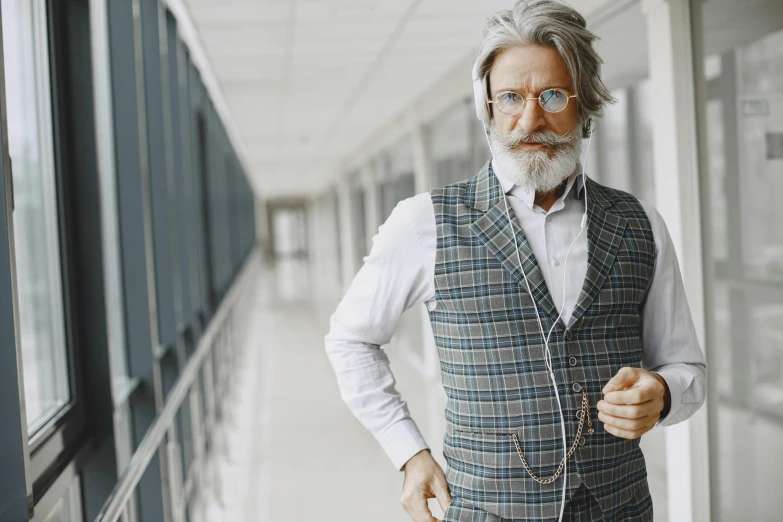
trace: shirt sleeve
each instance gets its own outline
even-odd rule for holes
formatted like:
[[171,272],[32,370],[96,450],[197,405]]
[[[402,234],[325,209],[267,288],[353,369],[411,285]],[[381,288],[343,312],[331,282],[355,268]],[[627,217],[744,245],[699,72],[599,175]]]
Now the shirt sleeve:
[[642,202],[652,227],[657,251],[654,273],[642,310],[643,367],[662,376],[669,388],[671,397],[670,410],[666,416],[656,422],[656,426],[669,426],[687,420],[704,404],[706,390],[707,364],[698,340],[688,304],[675,250],[665,222],[656,209]]
[[[371,250],[330,320],[330,330],[325,339],[325,350],[336,375],[342,399],[357,418],[374,436],[398,470],[415,454],[428,447],[417,426],[411,417],[406,403],[397,391],[387,355],[380,347],[390,342],[403,312],[434,297],[431,279],[432,267],[428,267],[421,249],[415,224],[422,219],[434,229],[434,214],[428,192],[400,202],[373,238]],[[432,224],[425,221],[431,212]]]

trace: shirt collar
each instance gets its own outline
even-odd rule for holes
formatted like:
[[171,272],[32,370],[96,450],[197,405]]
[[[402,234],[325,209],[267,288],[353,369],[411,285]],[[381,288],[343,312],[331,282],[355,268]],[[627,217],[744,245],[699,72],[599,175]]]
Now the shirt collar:
[[[535,198],[535,191],[531,190],[526,187],[516,184],[511,180],[506,177],[499,171],[497,161],[493,158],[491,164],[493,171],[503,190],[504,194],[511,194],[518,198],[529,208],[533,209]],[[581,162],[578,161],[573,173],[567,179],[566,189],[559,200],[564,200],[570,193],[574,185],[576,185],[576,197],[581,198],[584,187],[584,177],[582,170]]]

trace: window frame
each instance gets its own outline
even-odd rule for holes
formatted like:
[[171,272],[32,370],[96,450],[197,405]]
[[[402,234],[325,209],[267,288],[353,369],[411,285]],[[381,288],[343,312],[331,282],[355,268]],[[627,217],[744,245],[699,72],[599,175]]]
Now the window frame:
[[[46,494],[54,482],[53,478],[60,474],[67,465],[62,463],[64,457],[76,455],[84,444],[86,424],[81,373],[78,362],[79,352],[74,333],[74,293],[71,288],[71,238],[68,227],[66,192],[64,185],[63,140],[61,125],[62,112],[56,100],[64,94],[60,89],[64,87],[57,57],[57,37],[51,0],[36,0],[32,7],[33,17],[36,60],[38,79],[46,83],[40,89],[46,96],[48,122],[41,136],[50,152],[51,171],[54,195],[58,262],[60,287],[57,296],[62,317],[63,333],[63,345],[70,398],[31,435],[27,434],[27,450],[29,454],[28,477],[33,486],[33,498],[36,503]],[[19,393],[24,393],[23,386]]]
[[[35,0],[29,4],[32,29],[30,40],[33,56],[32,68],[37,86],[33,95],[37,109],[41,111],[36,125],[43,181],[44,220],[48,232],[53,231],[53,236],[45,239],[48,249],[47,254],[56,258],[48,260],[48,270],[55,283],[49,291],[48,300],[54,322],[53,331],[58,351],[55,363],[58,373],[63,370],[68,394],[67,401],[37,420],[35,424],[27,427],[28,438],[31,454],[56,431],[63,418],[78,400],[72,360],[69,353],[68,327],[65,290],[67,283],[63,251],[62,220],[54,130],[54,108],[50,52],[51,37],[48,25],[49,17],[46,0]],[[24,402],[26,392],[23,385],[21,392]],[[23,355],[25,349],[20,345]]]
[[[0,350],[0,393],[0,422],[11,428],[4,430],[0,450],[0,459],[4,464],[0,471],[0,518],[22,519],[32,514],[32,484],[29,471],[30,465],[26,418],[24,414],[22,372],[21,362],[22,358],[19,336],[18,314],[13,229],[13,185],[8,147],[6,108],[4,57],[2,43],[2,10],[0,7],[0,154],[0,251],[0,300],[12,305],[0,308],[0,345],[13,346],[14,350]],[[12,428],[18,425],[19,431]]]
[[3,364],[6,373],[3,377],[3,395],[14,403],[14,408],[3,407],[1,419],[6,426],[19,425],[19,431],[8,429],[3,438],[3,446],[9,453],[3,452],[4,469],[0,473],[3,490],[13,494],[10,484],[24,484],[24,498],[2,499],[4,511],[0,513],[0,518],[32,517],[38,506],[38,516],[46,516],[46,505],[36,506],[44,500],[62,496],[72,483],[60,488],[67,469],[80,465],[89,445],[84,443],[85,419],[71,312],[70,263],[67,247],[68,235],[65,215],[59,121],[57,109],[59,74],[55,47],[56,37],[50,0],[38,0],[32,7],[36,79],[42,82],[36,95],[38,103],[45,101],[46,117],[40,121],[45,127],[41,137],[44,143],[48,173],[52,178],[46,180],[54,203],[55,229],[58,275],[57,312],[61,314],[62,335],[69,394],[69,400],[45,420],[30,437],[24,406],[23,364],[21,341],[19,335],[18,299],[13,232],[13,180],[8,144],[5,86],[5,64],[0,50],[0,133],[2,137],[2,167],[0,171],[0,205],[3,234],[0,240],[3,261],[0,265],[0,274],[4,280],[0,290],[10,290],[10,314],[4,314],[0,319],[4,325],[1,330],[11,334],[3,345],[13,345],[15,350],[6,352],[13,354],[17,364]]

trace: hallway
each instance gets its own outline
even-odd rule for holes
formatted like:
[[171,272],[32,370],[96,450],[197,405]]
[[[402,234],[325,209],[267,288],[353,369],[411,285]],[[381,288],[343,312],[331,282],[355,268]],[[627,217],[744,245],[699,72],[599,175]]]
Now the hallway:
[[[371,520],[381,522],[403,522],[408,517],[399,503],[403,474],[395,470],[377,443],[353,416],[341,400],[334,375],[323,348],[323,336],[328,324],[328,316],[319,317],[312,306],[296,300],[282,304],[275,300],[286,293],[271,287],[272,278],[265,278],[259,284],[255,329],[246,353],[247,361],[239,378],[234,427],[225,441],[232,457],[221,465],[223,502],[211,504],[206,520],[277,522],[311,521],[336,522]],[[220,504],[225,506],[222,518]]]

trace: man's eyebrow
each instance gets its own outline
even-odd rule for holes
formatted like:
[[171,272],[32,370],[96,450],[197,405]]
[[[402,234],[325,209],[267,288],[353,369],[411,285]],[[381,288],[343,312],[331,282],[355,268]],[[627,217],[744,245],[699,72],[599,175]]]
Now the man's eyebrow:
[[[536,92],[540,93],[548,89],[559,88],[568,91],[570,87],[563,85],[557,84],[555,85],[551,85],[532,92]],[[507,92],[514,92],[521,93],[522,89],[518,87],[514,87],[510,88],[503,88],[497,90],[493,89],[496,93]]]

